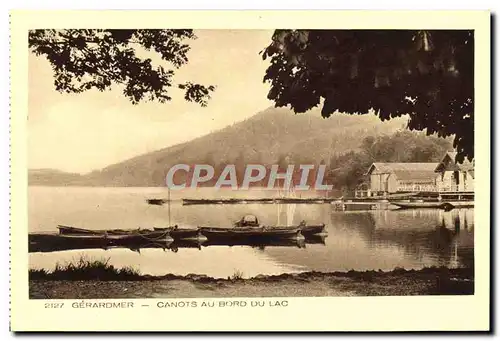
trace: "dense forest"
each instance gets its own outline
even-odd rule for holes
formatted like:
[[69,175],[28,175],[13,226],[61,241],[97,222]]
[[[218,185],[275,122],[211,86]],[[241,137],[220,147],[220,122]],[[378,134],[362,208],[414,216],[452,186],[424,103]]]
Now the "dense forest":
[[[309,174],[310,185],[316,178],[318,166],[322,164],[326,166],[327,172],[324,179],[327,184],[333,185],[333,189],[342,190],[346,192],[351,191],[358,185],[365,180],[365,174],[370,165],[375,162],[439,162],[445,153],[453,149],[451,139],[445,139],[420,133],[403,130],[390,135],[384,135],[376,137],[368,136],[364,138],[359,149],[340,154],[333,155],[329,160],[315,160],[306,154],[301,156],[290,154],[280,154],[274,163],[266,165],[267,172],[265,178],[252,185],[257,186],[267,186],[269,179],[271,164],[278,164],[280,172],[285,172],[288,165],[294,165],[297,170],[301,164],[310,164],[315,165],[315,169],[311,170]],[[202,184],[206,186],[214,186],[219,176],[227,164],[235,164],[237,183],[241,185],[247,164],[262,164],[260,157],[249,159],[245,158],[244,154],[240,153],[234,161],[216,162],[212,154],[208,154],[205,163],[214,167],[215,173],[213,180]],[[190,174],[187,179],[185,174],[179,173],[178,178],[174,181],[180,183],[186,181],[190,184]],[[294,185],[300,181],[300,173],[294,171]]]
[[453,150],[451,139],[445,139],[434,136],[426,136],[425,133],[418,133],[406,131],[400,131],[388,136],[372,137],[367,137],[363,140],[360,151],[351,151],[347,153],[335,156],[330,159],[327,176],[328,182],[334,186],[334,188],[346,191],[352,190],[365,179],[364,175],[371,164],[375,162],[439,162],[447,150],[448,151]]

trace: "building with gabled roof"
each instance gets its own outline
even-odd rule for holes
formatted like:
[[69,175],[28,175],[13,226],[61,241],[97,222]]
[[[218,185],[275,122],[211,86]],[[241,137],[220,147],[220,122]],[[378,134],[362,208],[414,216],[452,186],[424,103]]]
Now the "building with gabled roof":
[[461,163],[456,162],[456,152],[447,152],[439,163],[382,163],[376,162],[371,165],[365,175],[368,177],[369,181],[362,184],[357,192],[356,196],[361,196],[357,193],[365,193],[362,196],[377,196],[395,193],[430,192],[448,193],[449,192],[474,192],[474,163],[467,160]]
[[422,191],[435,191],[436,175],[435,170],[439,163],[373,163],[368,170],[366,174],[369,178],[370,188],[372,195],[380,195],[388,193]]
[[437,191],[442,192],[474,192],[474,162],[470,162],[466,159],[461,163],[456,163],[456,152],[447,152],[443,157],[436,168],[435,171],[438,175],[436,179],[436,183]]

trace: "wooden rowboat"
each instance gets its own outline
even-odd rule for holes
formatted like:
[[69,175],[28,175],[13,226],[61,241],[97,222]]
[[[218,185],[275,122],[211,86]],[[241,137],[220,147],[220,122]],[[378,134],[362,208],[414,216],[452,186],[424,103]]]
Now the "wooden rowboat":
[[197,239],[199,239],[200,235],[200,231],[199,228],[191,228],[163,227],[165,228],[158,227],[154,227],[155,232],[156,231],[168,231],[170,236],[175,240]]
[[301,233],[301,229],[297,227],[293,228],[284,228],[250,227],[238,227],[230,228],[216,227],[202,226],[200,229],[201,234],[205,236],[208,240],[217,239],[229,240],[248,239],[259,240],[282,239],[290,239],[295,238],[300,239],[304,238]]
[[149,232],[152,232],[152,230],[144,229],[124,230],[122,229],[97,230],[93,230],[73,227],[70,226],[58,225],[59,233],[66,235],[101,235],[105,234],[112,235],[122,235],[141,234]]
[[282,239],[260,240],[244,239],[230,240],[230,241],[222,239],[211,239],[203,243],[203,247],[218,246],[248,246],[256,248],[263,249],[266,247],[291,247],[304,248],[306,243],[304,240],[296,239]]
[[449,210],[455,208],[470,208],[474,207],[474,201],[457,201],[437,202],[439,201],[433,202],[395,202],[391,201],[390,203],[399,207],[407,209],[412,208],[433,208]]
[[138,236],[138,237],[155,238],[162,235],[170,233],[166,230],[160,230],[158,231],[145,229],[125,230],[120,229],[102,230],[92,230],[61,225],[58,225],[59,235],[63,237],[68,237],[82,238],[94,236],[99,238],[103,237],[108,237],[108,239],[114,238],[117,239]]
[[273,203],[273,198],[249,199],[232,198],[226,199],[192,199],[182,198],[183,205],[200,205],[223,204],[239,204],[260,203],[262,204],[267,203]]
[[85,229],[72,227],[70,226],[58,225],[57,228],[59,229],[59,233],[61,234],[68,235],[83,235],[81,234],[90,235],[98,235],[102,234],[102,232]]
[[148,232],[140,233],[124,235],[102,234],[87,234],[79,235],[75,234],[61,235],[56,235],[58,239],[65,240],[80,240],[84,242],[95,241],[101,241],[103,240],[111,242],[118,242],[133,243],[140,242],[153,241],[161,239],[169,235],[165,232],[159,231]]
[[306,237],[312,235],[320,234],[325,233],[325,224],[317,225],[307,225],[303,224],[305,225],[299,225],[300,230],[301,228],[301,233]]
[[148,199],[146,200],[148,204],[153,205],[162,205],[167,201],[163,199]]
[[58,234],[42,233],[29,235],[29,248],[30,252],[43,251],[50,251],[76,249],[103,248],[116,247],[130,247],[139,245],[158,244],[166,245],[174,240],[166,232],[160,231],[148,231],[139,233],[118,235],[108,234]]
[[[159,235],[168,234],[173,240],[201,239],[200,238],[199,228],[178,228],[177,226],[171,227],[156,227],[152,230],[145,229],[123,230],[118,229],[108,230],[92,230],[59,225],[58,228],[61,235],[68,236],[95,236],[99,237],[104,235],[121,237],[124,236],[136,236],[150,238],[155,238]],[[203,240],[206,237],[200,236]]]

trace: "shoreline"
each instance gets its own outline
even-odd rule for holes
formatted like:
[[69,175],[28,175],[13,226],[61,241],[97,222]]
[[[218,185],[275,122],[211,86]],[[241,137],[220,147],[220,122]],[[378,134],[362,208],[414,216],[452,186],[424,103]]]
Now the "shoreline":
[[214,297],[274,297],[343,296],[398,296],[421,295],[474,295],[474,268],[463,268],[429,267],[418,270],[407,270],[399,268],[389,271],[375,271],[319,272],[313,271],[298,273],[286,273],[278,275],[260,275],[245,279],[235,276],[226,279],[210,277],[205,275],[189,274],[184,276],[171,274],[161,276],[141,275],[136,273],[122,272],[102,279],[91,274],[71,278],[68,271],[65,279],[61,272],[55,276],[51,273],[36,270],[30,271],[29,282],[29,299],[91,299],[114,298],[181,298]]

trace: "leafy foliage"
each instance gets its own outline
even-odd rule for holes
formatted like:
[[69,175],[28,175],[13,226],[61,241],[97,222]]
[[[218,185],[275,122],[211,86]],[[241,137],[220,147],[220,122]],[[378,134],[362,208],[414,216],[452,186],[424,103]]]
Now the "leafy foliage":
[[352,190],[364,180],[367,169],[374,162],[438,162],[447,151],[451,150],[452,144],[450,140],[441,138],[434,136],[425,136],[425,134],[406,131],[401,131],[393,134],[376,137],[369,136],[364,139],[361,146],[361,150],[357,152],[353,151],[332,157],[327,178],[332,185],[337,189]]
[[[134,104],[147,100],[157,100],[162,103],[172,100],[168,91],[173,85],[174,70],[188,63],[187,54],[190,48],[186,41],[197,38],[191,30],[140,30],[71,29],[65,30],[38,29],[29,32],[29,48],[34,54],[45,56],[50,63],[54,72],[56,90],[61,92],[74,93],[80,93],[94,88],[103,91],[111,87],[113,83],[124,85],[123,93]],[[184,99],[205,106],[215,88],[211,85],[207,87],[190,82],[177,84],[177,87],[185,91]],[[172,69],[166,69],[162,66],[154,66],[151,59],[139,56],[141,51],[149,51],[158,54],[162,60],[171,64]]]
[[328,117],[337,111],[362,115],[373,109],[382,120],[409,114],[410,118],[408,128],[412,130],[426,130],[428,135],[437,134],[441,137],[454,136],[454,145],[458,153],[457,160],[462,161],[464,157],[474,159],[474,42],[473,31],[457,30],[416,31],[411,30],[276,30],[271,43],[263,52],[263,59],[270,58],[270,65],[263,80],[272,84],[267,98],[274,101],[276,107],[290,106],[296,113],[302,113],[322,103],[322,117]]

